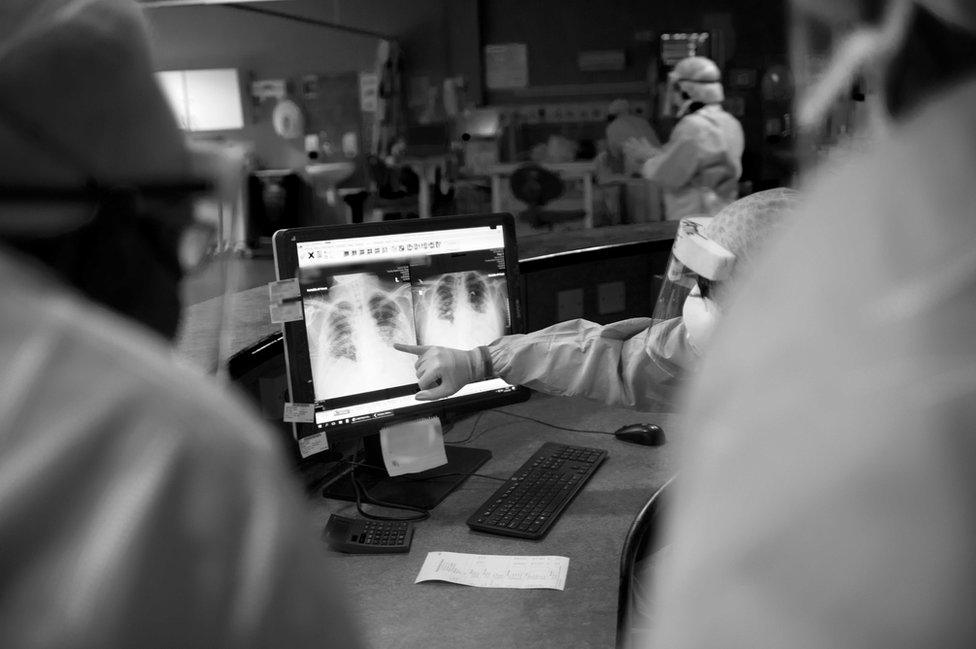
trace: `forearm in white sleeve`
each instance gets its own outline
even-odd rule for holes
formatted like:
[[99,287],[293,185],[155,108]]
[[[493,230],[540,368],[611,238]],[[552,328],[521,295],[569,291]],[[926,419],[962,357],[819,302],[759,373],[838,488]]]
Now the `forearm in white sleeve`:
[[[690,358],[684,335],[684,328],[679,319],[666,322],[649,329],[645,327],[621,336],[621,323],[605,326],[580,319],[557,324],[542,330],[528,334],[505,336],[488,346],[494,374],[513,384],[520,384],[547,394],[567,396],[582,396],[611,405],[620,405],[640,409],[651,409],[670,398]],[[642,319],[645,325],[650,324],[650,319]]]

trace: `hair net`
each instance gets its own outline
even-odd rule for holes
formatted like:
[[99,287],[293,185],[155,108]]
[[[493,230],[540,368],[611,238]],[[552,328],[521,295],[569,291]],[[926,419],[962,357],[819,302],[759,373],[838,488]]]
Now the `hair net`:
[[767,240],[785,223],[789,221],[788,216],[797,209],[798,192],[788,188],[777,188],[751,194],[728,205],[705,224],[704,233],[708,238],[733,253],[736,259],[733,273],[734,277],[739,278],[765,246]]
[[165,181],[189,176],[191,162],[182,135],[153,75],[145,25],[139,7],[127,0],[4,0],[0,5],[0,147],[0,175],[6,183],[78,185],[89,179],[108,185],[144,181]]
[[724,91],[721,82],[721,73],[717,65],[708,58],[697,56],[684,58],[676,64],[670,75],[672,81],[678,84],[681,90],[688,95],[691,101],[708,104],[724,102]]
[[[681,220],[672,252],[655,305],[652,318],[654,322],[664,322],[681,315],[687,319],[689,298],[700,303],[703,298],[711,301],[708,329],[714,326],[717,317],[711,307],[727,308],[734,297],[735,287],[750,273],[755,259],[763,252],[771,238],[795,214],[798,192],[787,188],[778,188],[752,194],[730,204],[713,217],[686,217]],[[696,334],[699,341],[692,346],[700,350],[707,339],[702,327]],[[692,318],[702,322],[703,317]],[[689,330],[696,325],[688,323]]]

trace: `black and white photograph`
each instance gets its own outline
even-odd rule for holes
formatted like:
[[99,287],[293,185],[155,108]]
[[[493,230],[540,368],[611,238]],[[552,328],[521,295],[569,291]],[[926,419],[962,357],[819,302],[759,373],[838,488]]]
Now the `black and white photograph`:
[[0,649],[266,649],[975,649],[976,639],[976,0],[0,0]]

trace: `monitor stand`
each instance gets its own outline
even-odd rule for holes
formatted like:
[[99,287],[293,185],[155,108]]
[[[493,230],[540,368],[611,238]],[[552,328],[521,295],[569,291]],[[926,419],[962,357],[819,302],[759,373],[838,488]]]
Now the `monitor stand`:
[[[365,450],[362,462],[370,466],[355,466],[355,476],[372,499],[396,505],[402,505],[429,510],[437,505],[491,457],[491,452],[486,449],[445,445],[447,464],[423,472],[394,477],[390,477],[386,470],[378,467],[384,467],[378,435],[371,435],[363,439]],[[323,489],[322,496],[355,502],[356,496],[349,471]]]

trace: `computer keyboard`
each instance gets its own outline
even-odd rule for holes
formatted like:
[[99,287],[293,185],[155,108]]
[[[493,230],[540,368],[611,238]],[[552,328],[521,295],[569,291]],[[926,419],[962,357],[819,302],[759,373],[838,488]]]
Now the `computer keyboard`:
[[607,452],[601,449],[573,446],[546,442],[491,496],[485,501],[467,521],[468,527],[478,531],[530,539],[540,539],[546,535],[567,506],[607,456]]

